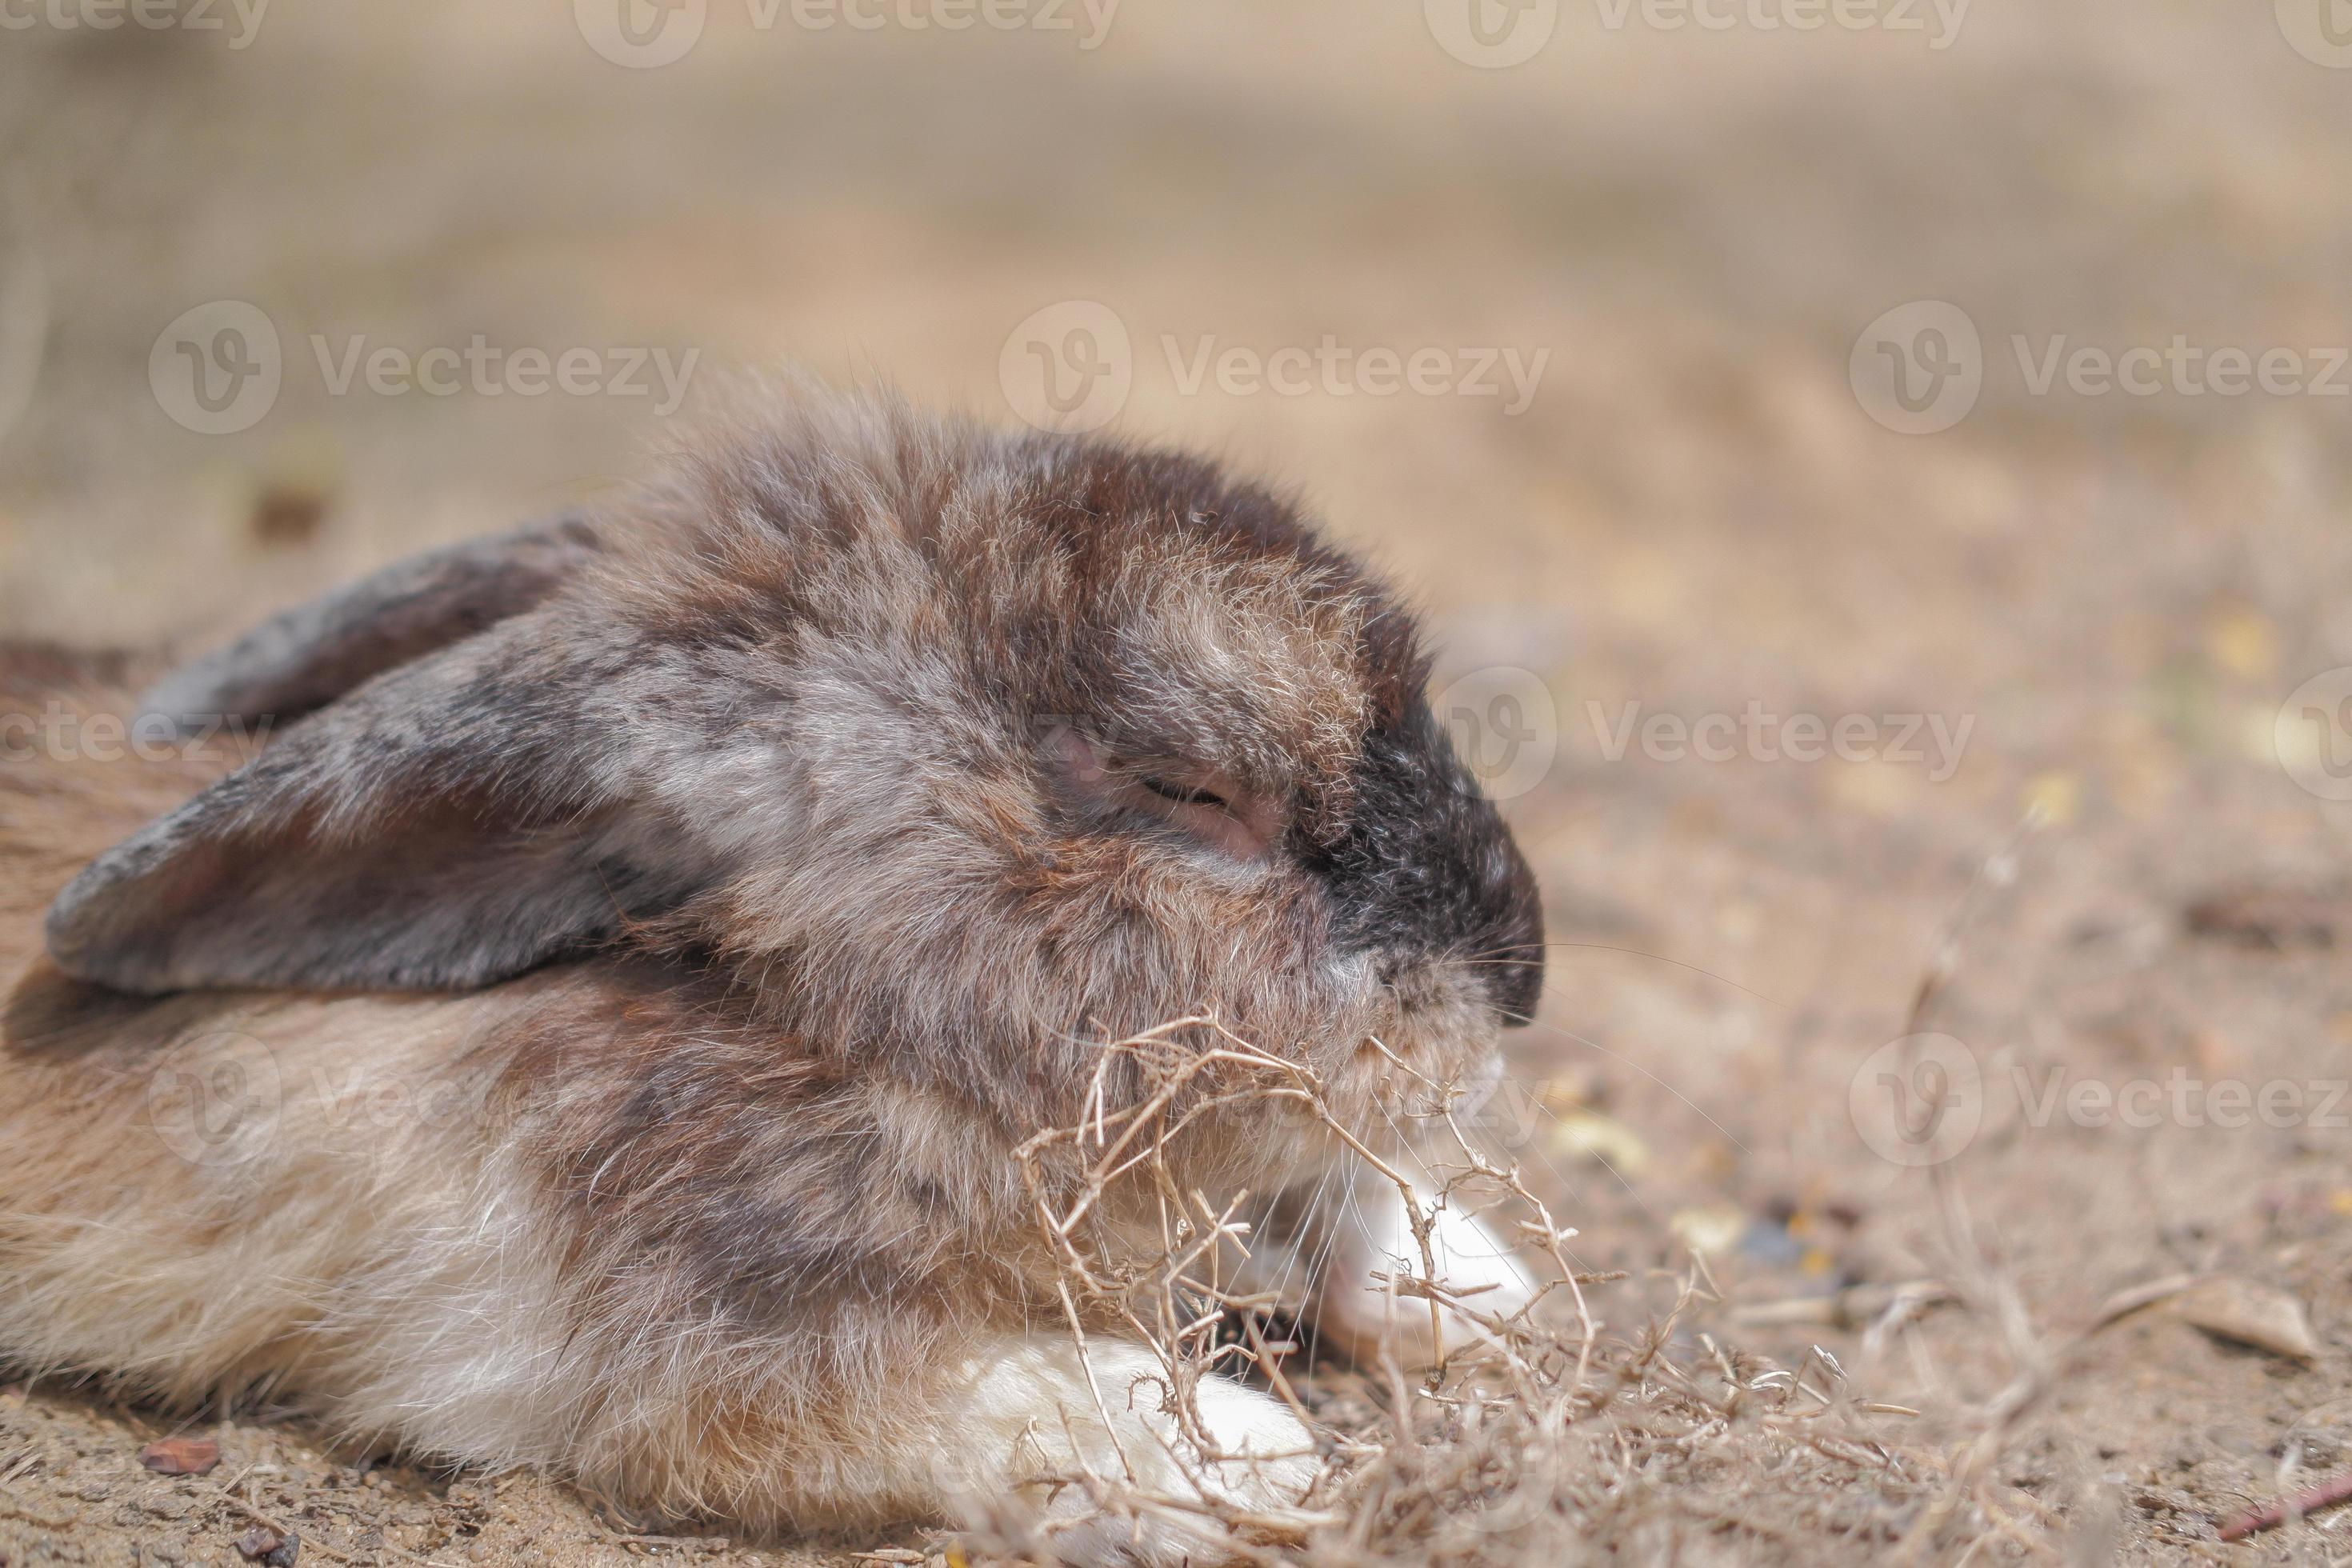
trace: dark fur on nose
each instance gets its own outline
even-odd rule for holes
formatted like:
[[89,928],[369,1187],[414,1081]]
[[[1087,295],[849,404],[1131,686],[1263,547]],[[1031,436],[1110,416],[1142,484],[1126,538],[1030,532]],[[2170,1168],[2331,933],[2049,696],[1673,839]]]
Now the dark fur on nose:
[[1333,896],[1335,942],[1344,952],[1371,952],[1402,961],[1452,957],[1475,963],[1492,1003],[1513,1026],[1531,1019],[1541,990],[1545,952],[1540,903],[1534,874],[1493,805],[1479,791],[1425,703],[1415,703],[1398,721],[1369,735],[1354,774],[1353,807],[1342,837],[1313,857]]

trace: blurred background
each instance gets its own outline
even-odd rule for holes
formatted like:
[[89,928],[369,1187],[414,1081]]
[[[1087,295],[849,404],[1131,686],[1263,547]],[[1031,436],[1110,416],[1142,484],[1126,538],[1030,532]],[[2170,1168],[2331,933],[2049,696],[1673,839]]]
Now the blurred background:
[[[787,362],[1002,421],[1091,426],[1210,449],[1287,486],[1412,588],[1448,649],[1440,685],[1542,875],[1559,950],[1496,1132],[1558,1183],[1595,1265],[1714,1272],[1726,1332],[1854,1352],[1853,1293],[1983,1265],[2011,1282],[2041,1331],[2080,1329],[2110,1292],[2174,1272],[2230,1269],[2296,1305],[2315,1335],[2308,1356],[2249,1352],[2162,1315],[2116,1324],[2066,1366],[2019,1462],[2123,1496],[2137,1529],[2261,1489],[2352,1443],[2352,1100],[2324,1112],[2325,1086],[2351,1078],[2352,831],[2352,9],[2335,0],[515,0],[514,4],[0,0],[0,632],[193,647],[391,556],[540,513],[627,475],[727,376]],[[1969,1134],[1931,1155],[1979,1221],[1969,1259],[1874,1086],[1882,1047],[1925,1030],[1963,1047]],[[2016,1345],[1962,1310],[1921,1312],[1869,1345],[1881,1391],[1958,1420],[2013,1373]],[[2173,1076],[2306,1089],[2294,1117],[2098,1122],[2038,1098],[2053,1080],[2120,1086]],[[1931,969],[1948,977],[1927,1017],[1909,1011]]]

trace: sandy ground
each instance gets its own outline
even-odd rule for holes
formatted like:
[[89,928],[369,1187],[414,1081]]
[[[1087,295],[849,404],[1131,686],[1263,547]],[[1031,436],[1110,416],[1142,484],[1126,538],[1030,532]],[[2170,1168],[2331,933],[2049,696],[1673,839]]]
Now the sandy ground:
[[[1494,1131],[1561,1194],[1586,1261],[1633,1273],[1601,1303],[1612,1324],[1642,1322],[1698,1249],[1720,1291],[1686,1327],[1791,1360],[1818,1343],[1945,1452],[1998,1433],[1980,1560],[2315,1562],[2352,1552],[2344,1513],[2219,1547],[2223,1520],[2352,1463],[2351,813],[2324,764],[2352,748],[2347,687],[2288,696],[2352,660],[2352,455],[2341,395],[2035,389],[2049,348],[2294,350],[2315,381],[2352,341],[2352,77],[2299,55],[2267,8],[2153,0],[1977,5],[1948,48],[1906,31],[1665,30],[1570,4],[1541,53],[1507,70],[1451,58],[1412,5],[1131,4],[1093,49],[1064,31],[756,30],[725,0],[685,60],[636,70],[598,58],[559,5],[303,8],[288,2],[254,33],[36,28],[0,34],[0,380],[32,391],[0,445],[0,629],[86,642],[202,641],[358,568],[591,491],[660,436],[655,396],[335,391],[351,346],[701,351],[698,378],[785,358],[1011,419],[1025,318],[1066,300],[1108,307],[1130,342],[1122,428],[1207,446],[1304,488],[1335,527],[1413,583],[1451,647],[1445,673],[1519,669],[1465,704],[1550,756],[1504,773],[1562,946]],[[0,1551],[9,1563],[230,1562],[249,1507],[304,1531],[309,1561],[598,1563],[662,1551],[550,1480],[377,1467],[267,1411],[176,1425],[47,1385],[0,1392]],[[1189,376],[1202,352],[1319,345],[1547,354],[1533,395],[1256,390]],[[176,424],[149,374],[159,334],[184,311],[222,299],[257,306],[282,342],[282,388],[250,429],[208,437]],[[1980,333],[1981,393],[1953,428],[1906,436],[1874,420],[1849,372],[1873,318],[1917,300],[1954,304]],[[2190,1325],[2175,1298],[2103,1321],[2117,1291],[2212,1274],[2308,1318],[2307,1356],[2253,1350]],[[1895,1042],[1927,973],[1947,978],[1920,1030],[1964,1073],[1940,1165],[1906,1165],[1882,1075],[1933,1089]],[[1643,723],[1811,716],[1875,758],[1800,760],[1782,728],[1711,762]],[[209,1478],[149,1477],[139,1446],[179,1428],[218,1437],[226,1458]],[[1870,1561],[1866,1543],[1794,1541],[1769,1555]],[[1902,1286],[1961,1289],[1890,1314]]]

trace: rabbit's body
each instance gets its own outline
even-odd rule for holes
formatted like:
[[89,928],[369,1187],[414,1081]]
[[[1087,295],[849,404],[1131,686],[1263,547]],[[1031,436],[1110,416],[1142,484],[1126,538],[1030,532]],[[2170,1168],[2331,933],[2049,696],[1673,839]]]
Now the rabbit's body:
[[[256,760],[93,761],[85,746],[0,748],[0,975],[10,987],[0,1069],[0,1361],[100,1374],[178,1403],[267,1385],[352,1433],[463,1460],[554,1468],[637,1506],[776,1528],[941,1517],[1074,1463],[1257,1505],[1295,1499],[1313,1469],[1306,1430],[1272,1397],[1213,1378],[1202,1386],[1210,1456],[1174,1436],[1143,1350],[1095,1323],[1090,1369],[1114,1426],[1104,1432],[1013,1152],[1031,1131],[1079,1120],[1119,1036],[1203,1011],[1312,1068],[1369,1127],[1399,1059],[1439,1080],[1481,1065],[1498,1021],[1531,1003],[1538,936],[1526,869],[1426,721],[1408,626],[1375,584],[1265,500],[1193,463],[936,426],[893,410],[821,404],[784,413],[621,514],[472,548],[498,566],[415,564],[289,617],[149,693],[184,735],[215,714],[285,725]],[[1274,1110],[1236,1105],[1191,1129],[1177,1155],[1205,1184],[1269,1194],[1319,1173],[1329,1152]],[[129,712],[119,672],[57,656],[0,652],[0,713]],[[1073,1557],[1177,1554],[1184,1534],[1064,1537]],[[1393,1223],[1356,1247],[1363,1266],[1399,1247]],[[1472,1228],[1464,1253],[1515,1279]]]
[[[5,963],[16,977],[0,1090],[0,1348],[31,1366],[96,1369],[174,1405],[261,1388],[297,1395],[341,1432],[497,1466],[524,1462],[572,1474],[635,1507],[775,1529],[931,1517],[984,1474],[940,1465],[941,1451],[1014,1450],[1025,1425],[1090,1406],[1041,1268],[1009,1141],[976,1133],[969,1114],[792,1056],[675,974],[572,963],[461,996],[190,992],[146,999],[102,994],[58,972],[39,951],[40,915],[77,851],[88,858],[192,788],[208,769],[40,760],[0,773],[0,865],[55,869],[6,883]],[[1300,1452],[1287,1415],[1234,1399],[1235,1451]],[[20,676],[11,697],[120,716],[129,694],[86,682],[27,692]],[[793,1209],[793,1231],[761,1256],[762,1212]]]

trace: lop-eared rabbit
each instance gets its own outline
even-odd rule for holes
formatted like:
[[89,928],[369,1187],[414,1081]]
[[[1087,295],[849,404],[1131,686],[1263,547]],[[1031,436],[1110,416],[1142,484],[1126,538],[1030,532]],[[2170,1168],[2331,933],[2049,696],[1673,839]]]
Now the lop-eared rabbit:
[[[1433,717],[1414,622],[1389,589],[1268,492],[1183,455],[932,419],[890,399],[797,394],[732,421],[618,504],[389,566],[146,687],[136,659],[0,648],[0,1363],[180,1405],[268,1392],[350,1437],[457,1463],[544,1466],[638,1510],[770,1532],[967,1519],[1018,1498],[1045,1525],[1085,1510],[1079,1468],[1240,1509],[1297,1502],[1318,1471],[1312,1436],[1280,1399],[1237,1380],[1204,1378],[1191,1441],[1148,1348],[1095,1321],[1081,1356],[1013,1151],[1035,1130],[1080,1124],[1108,1044],[1198,1016],[1321,1076],[1335,1110],[1369,1133],[1391,1123],[1400,1078],[1474,1083],[1538,996],[1543,941],[1531,871]],[[1391,1186],[1332,1181],[1334,1148],[1283,1105],[1234,1096],[1171,1144],[1176,1179],[1211,1192],[1293,1193],[1286,1255],[1269,1223],[1255,1268],[1312,1279],[1300,1305],[1328,1342],[1362,1352],[1400,1320],[1369,1276],[1417,1256]],[[1128,1525],[1066,1517],[1052,1549],[1075,1561],[1171,1561],[1204,1549],[1174,1511]],[[1444,1267],[1507,1311],[1528,1282],[1475,1220],[1444,1215],[1435,1237]],[[1440,1331],[1407,1313],[1400,1356],[1425,1359]],[[1118,1058],[1107,1098],[1137,1091]]]

